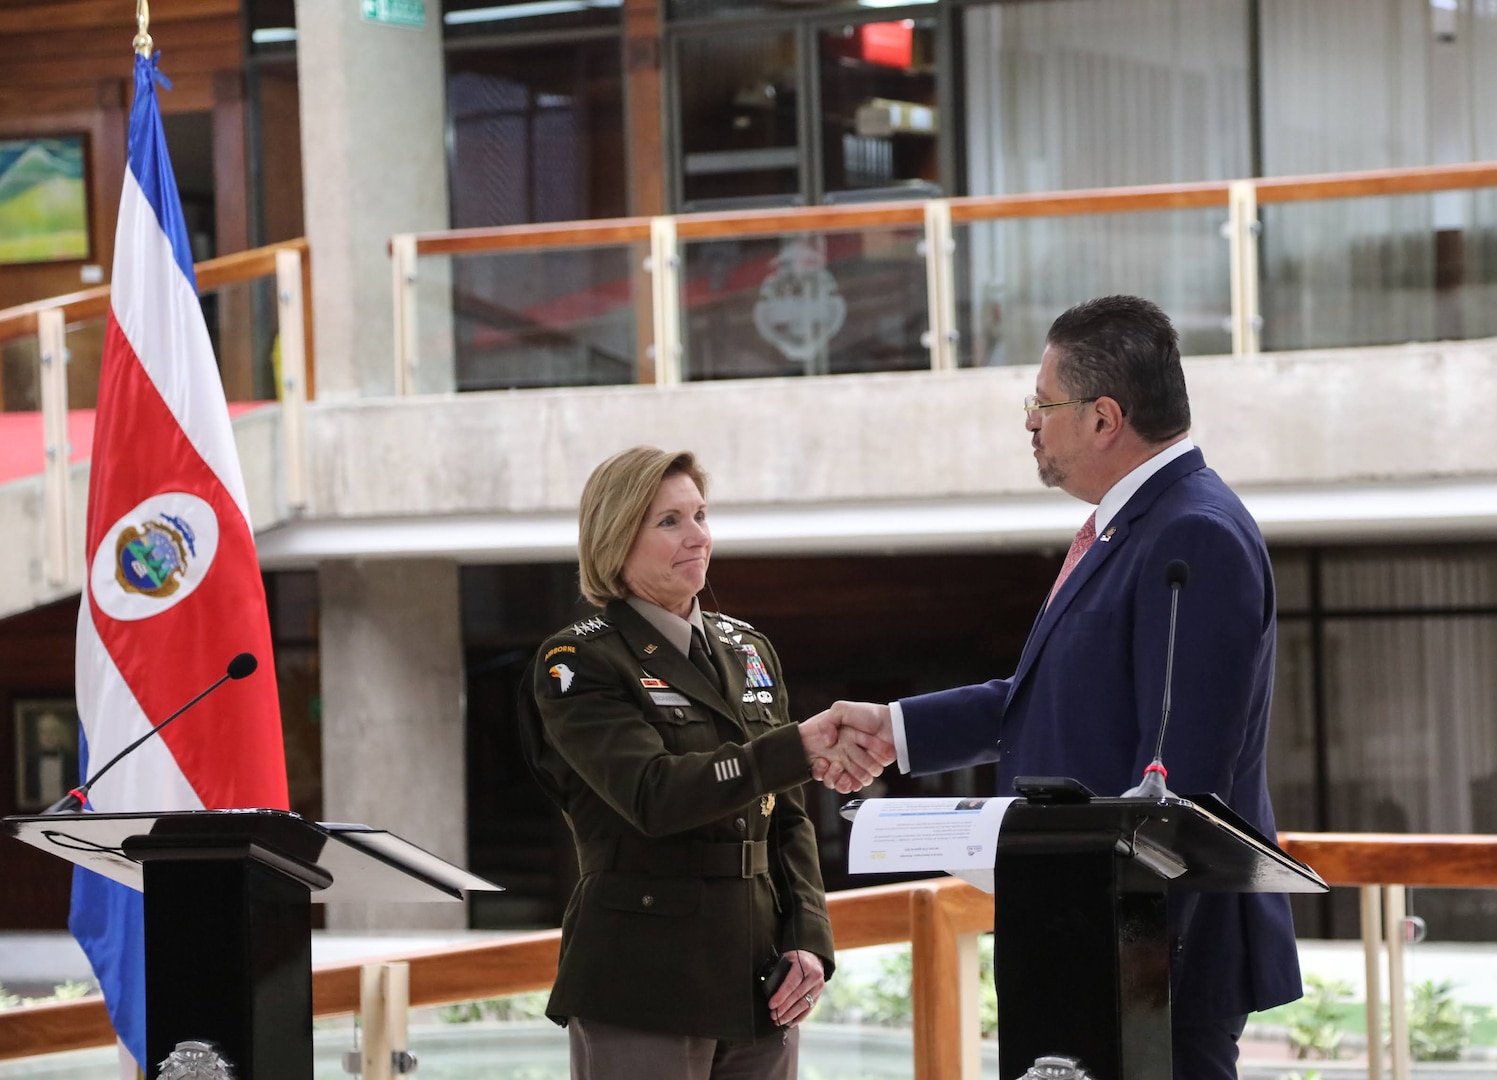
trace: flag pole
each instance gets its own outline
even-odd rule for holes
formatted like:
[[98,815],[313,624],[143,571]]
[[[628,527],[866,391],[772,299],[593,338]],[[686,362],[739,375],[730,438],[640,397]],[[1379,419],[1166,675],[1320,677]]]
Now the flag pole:
[[136,0],[136,9],[137,33],[132,42],[133,49],[137,55],[147,58],[151,56],[153,49],[153,42],[151,36],[148,32],[149,20],[149,5],[148,0]]

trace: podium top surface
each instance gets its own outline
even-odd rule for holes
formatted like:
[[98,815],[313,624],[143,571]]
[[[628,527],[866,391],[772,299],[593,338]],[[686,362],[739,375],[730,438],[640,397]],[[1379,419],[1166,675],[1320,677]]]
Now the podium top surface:
[[1223,892],[1321,893],[1329,888],[1313,869],[1290,856],[1213,794],[1194,794],[1182,797],[1148,798],[1099,798],[1070,802],[1041,802],[1019,799],[1010,809],[999,837],[999,856],[1020,851],[1064,851],[1106,845],[1187,891]]
[[5,831],[28,844],[140,891],[144,885],[143,863],[155,859],[250,858],[284,870],[311,884],[313,902],[422,902],[463,900],[470,891],[502,891],[502,887],[460,868],[387,831],[358,824],[312,822],[286,810],[250,809],[113,814],[83,813],[7,817],[0,821]]

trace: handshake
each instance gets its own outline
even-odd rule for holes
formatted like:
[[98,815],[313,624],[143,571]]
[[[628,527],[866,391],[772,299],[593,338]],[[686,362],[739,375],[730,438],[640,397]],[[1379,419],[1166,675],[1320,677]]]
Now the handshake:
[[897,759],[888,705],[863,702],[837,701],[828,709],[799,724],[803,748],[810,763],[812,778],[843,794],[863,789],[882,773],[883,769]]

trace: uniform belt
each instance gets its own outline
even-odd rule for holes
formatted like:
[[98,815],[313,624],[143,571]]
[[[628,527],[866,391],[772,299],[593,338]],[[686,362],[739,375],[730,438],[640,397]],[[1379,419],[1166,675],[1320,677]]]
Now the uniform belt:
[[669,843],[640,843],[621,838],[615,851],[586,850],[580,859],[582,873],[606,870],[676,876],[750,878],[769,872],[767,841],[717,842],[696,841]]

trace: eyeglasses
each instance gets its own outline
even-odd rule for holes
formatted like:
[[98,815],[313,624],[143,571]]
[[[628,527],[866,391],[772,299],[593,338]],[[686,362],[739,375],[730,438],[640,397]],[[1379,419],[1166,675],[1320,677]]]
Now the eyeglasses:
[[1023,408],[1027,418],[1035,413],[1064,406],[1092,402],[1098,400],[1097,396],[1065,400],[1057,402],[1041,403],[1036,395],[1031,394],[1025,398]]

